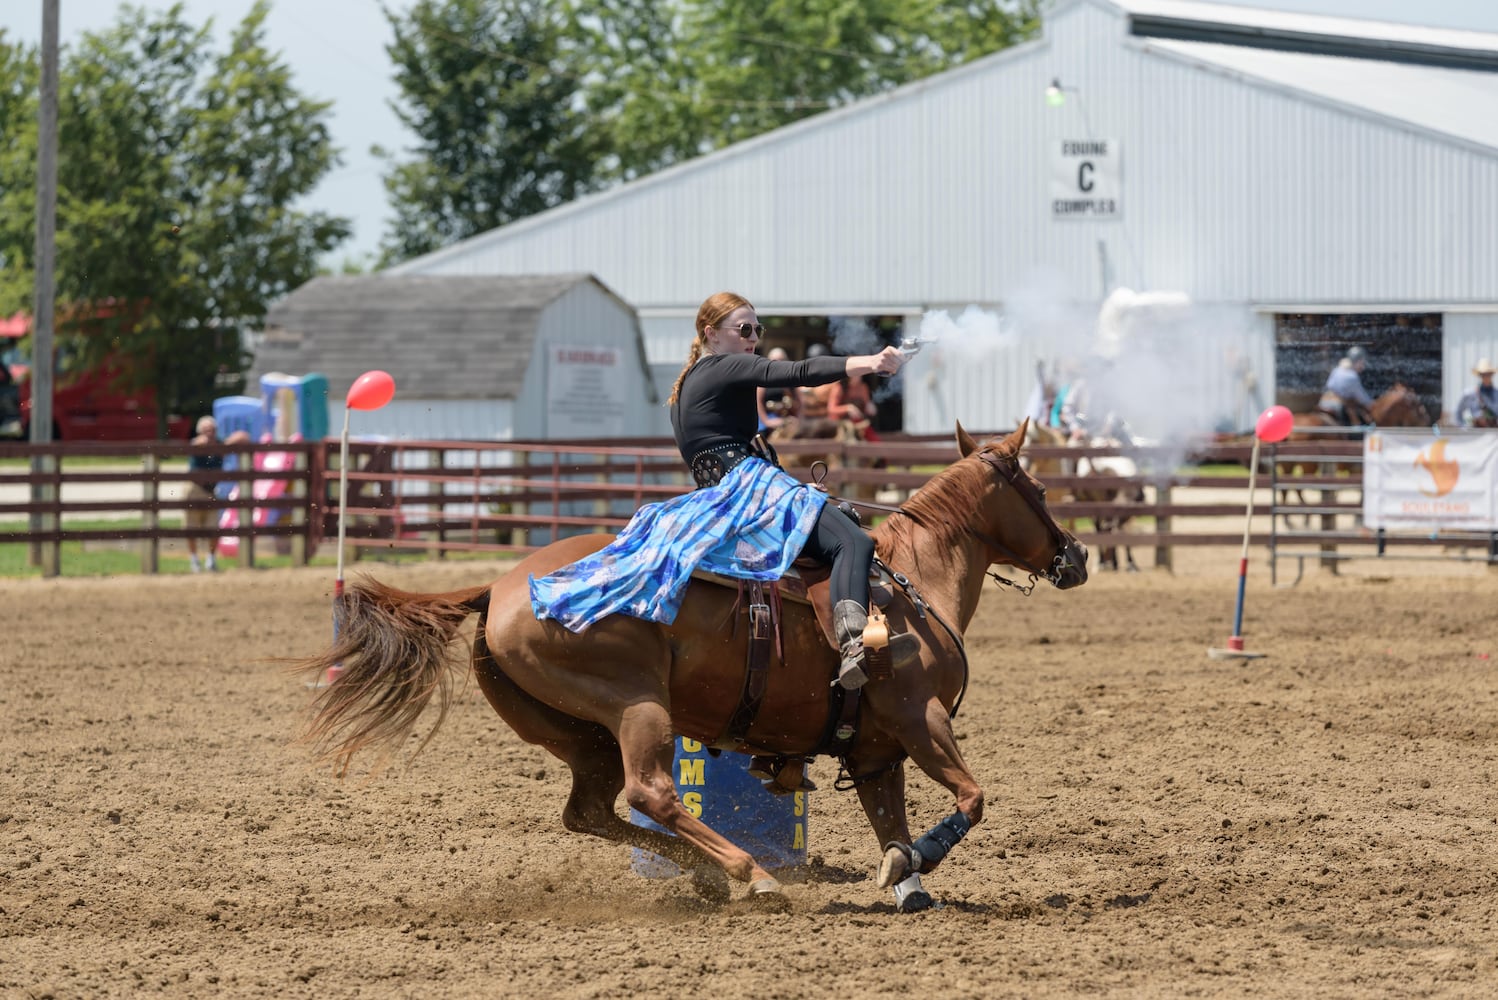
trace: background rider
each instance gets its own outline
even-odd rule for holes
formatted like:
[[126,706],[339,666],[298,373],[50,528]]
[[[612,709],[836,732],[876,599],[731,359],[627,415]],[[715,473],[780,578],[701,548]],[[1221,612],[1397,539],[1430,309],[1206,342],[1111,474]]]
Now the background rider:
[[1360,376],[1367,363],[1366,352],[1360,346],[1352,346],[1328,376],[1318,407],[1337,418],[1340,423],[1351,426],[1372,423],[1371,412],[1373,401],[1362,384]]

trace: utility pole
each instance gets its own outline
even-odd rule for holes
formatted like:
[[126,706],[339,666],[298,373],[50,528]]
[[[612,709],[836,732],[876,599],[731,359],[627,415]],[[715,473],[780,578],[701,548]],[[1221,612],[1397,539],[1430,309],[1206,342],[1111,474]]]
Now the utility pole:
[[[36,241],[35,248],[35,299],[33,308],[30,441],[34,445],[50,443],[52,436],[54,306],[55,230],[58,139],[59,75],[59,0],[43,0],[38,152]],[[58,466],[57,457],[33,454],[31,464],[31,494],[33,505],[58,499],[53,474]],[[59,545],[34,543],[31,548],[31,565],[42,565],[44,577],[59,575]],[[35,511],[29,516],[32,533],[60,528],[58,514]]]

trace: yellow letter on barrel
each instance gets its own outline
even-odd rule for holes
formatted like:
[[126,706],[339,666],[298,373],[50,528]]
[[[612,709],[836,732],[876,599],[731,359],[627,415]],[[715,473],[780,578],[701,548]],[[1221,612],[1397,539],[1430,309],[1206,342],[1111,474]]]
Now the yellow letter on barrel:
[[677,784],[682,785],[705,785],[705,761],[701,758],[694,759],[680,759],[680,774]]

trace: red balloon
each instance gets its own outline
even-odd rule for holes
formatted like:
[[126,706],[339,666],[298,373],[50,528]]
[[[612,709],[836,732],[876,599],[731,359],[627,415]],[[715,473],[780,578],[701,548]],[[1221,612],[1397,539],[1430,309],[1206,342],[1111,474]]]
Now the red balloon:
[[1293,414],[1284,405],[1274,405],[1262,412],[1256,423],[1255,433],[1263,442],[1276,443],[1285,440],[1293,429],[1294,421]]
[[381,370],[372,370],[359,376],[350,388],[346,398],[346,404],[350,409],[373,410],[384,406],[392,399],[395,389],[395,384],[391,375]]

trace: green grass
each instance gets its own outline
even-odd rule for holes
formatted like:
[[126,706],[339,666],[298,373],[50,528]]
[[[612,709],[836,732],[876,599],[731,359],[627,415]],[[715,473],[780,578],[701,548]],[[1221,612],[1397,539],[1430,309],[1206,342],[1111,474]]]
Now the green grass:
[[[62,460],[62,469],[67,470],[107,468],[117,468],[123,466],[141,466],[142,462],[140,456],[120,455],[116,456],[68,456]],[[0,468],[9,471],[23,471],[30,469],[31,459],[23,457],[0,458]],[[164,459],[161,464],[161,469],[186,470],[187,458]]]
[[[120,542],[118,548],[101,541],[63,541],[60,552],[60,575],[64,577],[91,577],[141,574],[141,541]],[[41,567],[30,565],[30,543],[5,541],[6,536],[24,532],[28,525],[23,521],[0,522],[0,579],[42,577]],[[408,564],[436,560],[435,554],[420,550],[362,548],[358,562],[353,561],[355,552],[351,544],[346,551],[346,570],[361,563]],[[162,541],[157,564],[161,575],[188,574],[190,564],[183,540]],[[289,567],[298,565],[291,554],[281,555],[274,552],[275,539],[265,538],[256,544],[255,569]],[[67,520],[64,528],[80,531],[106,531],[114,529],[139,529],[144,521],[137,519]],[[336,540],[326,539],[319,552],[309,560],[309,566],[336,568]],[[489,561],[506,558],[504,553],[447,553],[446,561]],[[218,555],[219,571],[242,568],[242,561]],[[163,518],[159,523],[164,528],[182,527],[182,520]]]
[[1188,476],[1229,478],[1246,476],[1248,472],[1246,465],[1240,464],[1226,463],[1224,464],[1206,464],[1198,466],[1186,466],[1177,470],[1177,474],[1184,477]]
[[[63,577],[83,577],[139,574],[141,570],[141,553],[144,542],[121,541],[118,547],[102,541],[64,541],[60,548],[60,570]],[[41,577],[41,567],[30,565],[30,543],[6,542],[4,537],[24,532],[28,528],[25,521],[0,522],[0,578]],[[158,560],[159,572],[164,575],[190,573],[189,559],[182,540],[161,543]],[[142,519],[85,520],[69,519],[63,523],[66,530],[85,531],[102,531],[142,528]],[[257,544],[256,569],[295,565],[293,556],[273,554],[271,540]],[[239,560],[221,557],[218,561],[221,568],[239,567]],[[165,528],[182,527],[182,521],[164,518],[158,523]],[[312,564],[335,564],[335,559],[313,558]]]

